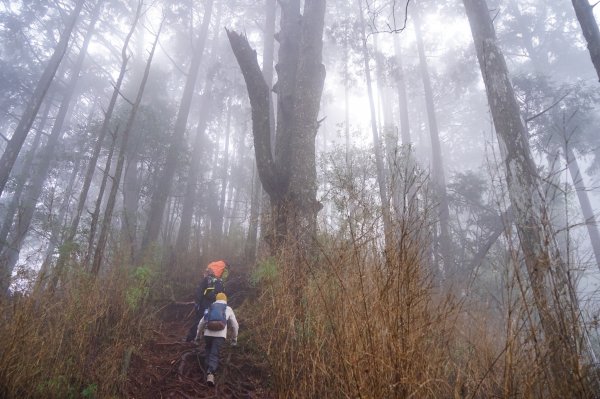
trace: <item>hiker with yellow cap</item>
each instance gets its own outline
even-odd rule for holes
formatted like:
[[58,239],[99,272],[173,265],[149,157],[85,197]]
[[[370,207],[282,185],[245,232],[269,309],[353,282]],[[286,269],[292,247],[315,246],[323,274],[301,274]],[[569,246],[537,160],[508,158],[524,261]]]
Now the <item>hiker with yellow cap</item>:
[[225,292],[224,283],[229,271],[229,264],[223,260],[218,260],[210,262],[204,272],[202,279],[197,287],[195,295],[195,310],[193,322],[189,329],[185,341],[189,342],[193,341],[196,335],[198,323],[203,316],[206,310],[216,299],[217,293]]
[[196,341],[203,334],[205,342],[205,362],[207,374],[207,383],[210,387],[215,385],[215,373],[218,367],[219,359],[219,352],[228,335],[228,326],[232,328],[230,337],[232,346],[236,346],[239,327],[236,317],[231,307],[227,305],[227,296],[223,293],[216,294],[216,301],[210,305],[203,318],[199,321],[196,337]]

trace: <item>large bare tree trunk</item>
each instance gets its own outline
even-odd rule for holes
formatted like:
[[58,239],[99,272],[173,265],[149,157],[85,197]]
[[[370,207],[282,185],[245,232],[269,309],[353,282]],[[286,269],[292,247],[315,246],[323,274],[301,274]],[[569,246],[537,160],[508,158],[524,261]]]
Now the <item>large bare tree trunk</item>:
[[0,160],[0,195],[1,195],[8,180],[14,164],[35,119],[49,87],[66,52],[72,31],[75,25],[84,4],[86,0],[79,0],[71,14],[52,55],[38,82],[31,98]]
[[593,7],[590,5],[589,0],[572,0],[572,3],[583,34],[586,40],[588,49],[595,69],[600,80],[600,31],[593,12]]
[[442,275],[446,272],[454,271],[454,264],[451,252],[451,240],[449,224],[449,211],[444,168],[441,147],[433,97],[433,93],[427,60],[425,53],[421,30],[419,14],[419,10],[415,7],[413,10],[413,17],[419,60],[420,70],[423,82],[427,114],[432,150],[432,180],[434,184],[438,205],[440,227],[439,238],[440,250],[443,262],[443,267],[439,265]]
[[204,49],[212,13],[213,4],[213,0],[209,0],[206,4],[202,23],[197,43],[188,73],[170,145],[167,151],[166,160],[162,171],[159,177],[157,186],[152,197],[145,234],[142,243],[142,252],[157,240],[162,222],[166,201],[171,192],[172,184],[175,174],[178,160],[184,146],[184,138],[186,130],[188,117],[195,88],[200,65],[203,58]]
[[104,214],[104,217],[94,256],[91,272],[94,276],[98,274],[102,263],[104,251],[107,241],[112,219],[112,215],[116,201],[117,194],[120,183],[125,160],[125,155],[127,151],[129,138],[138,109],[141,102],[150,71],[153,59],[163,25],[163,23],[161,23],[151,50],[149,56],[141,83],[124,130],[122,134],[119,152],[119,156],[115,170],[110,193],[107,202]]
[[273,253],[285,247],[297,255],[312,253],[314,235],[316,231],[316,216],[321,207],[316,198],[316,188],[315,139],[319,126],[317,121],[325,76],[325,71],[322,61],[322,43],[325,9],[325,0],[305,0],[304,13],[300,15],[300,1],[294,0],[280,3],[282,8],[279,55],[277,70],[278,76],[276,91],[278,98],[278,112],[275,157],[271,150],[271,129],[269,113],[269,101],[270,91],[258,64],[255,51],[250,47],[246,38],[236,33],[228,31],[231,46],[244,76],[251,104],[255,150],[258,172],[265,191],[269,194],[275,228],[271,246]]
[[519,239],[525,262],[536,310],[539,316],[549,356],[546,361],[553,376],[555,392],[572,394],[580,388],[577,342],[579,335],[578,320],[574,315],[578,314],[576,299],[573,294],[568,270],[555,249],[551,227],[548,222],[543,220],[544,210],[544,200],[537,188],[542,186],[531,155],[526,131],[508,74],[508,69],[498,44],[486,0],[463,0],[469,21],[495,127],[505,168],[509,196]]

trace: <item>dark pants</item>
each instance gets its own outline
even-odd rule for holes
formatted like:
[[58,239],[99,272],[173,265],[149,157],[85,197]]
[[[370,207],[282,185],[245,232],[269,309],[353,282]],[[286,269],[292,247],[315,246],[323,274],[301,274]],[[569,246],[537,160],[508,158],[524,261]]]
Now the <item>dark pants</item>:
[[219,353],[220,349],[225,341],[225,338],[219,337],[204,336],[205,342],[205,358],[207,373],[215,373],[218,367],[219,359]]

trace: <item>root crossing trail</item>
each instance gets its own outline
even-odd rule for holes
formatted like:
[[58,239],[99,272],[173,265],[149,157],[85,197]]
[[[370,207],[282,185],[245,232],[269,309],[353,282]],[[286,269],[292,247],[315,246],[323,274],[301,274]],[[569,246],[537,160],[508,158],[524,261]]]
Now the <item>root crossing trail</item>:
[[[221,352],[219,369],[216,375],[216,387],[210,387],[205,383],[204,356],[204,343],[202,339],[197,344],[184,342],[184,338],[191,323],[189,316],[193,306],[187,303],[172,303],[161,311],[161,317],[158,324],[154,326],[151,340],[132,356],[128,376],[127,398],[145,399],[170,398],[179,399],[202,398],[243,398],[248,399],[273,397],[266,388],[265,368],[257,363],[256,357],[243,339],[240,339],[237,347],[231,347],[228,343],[224,345]],[[243,318],[237,314],[241,330],[244,326]]]

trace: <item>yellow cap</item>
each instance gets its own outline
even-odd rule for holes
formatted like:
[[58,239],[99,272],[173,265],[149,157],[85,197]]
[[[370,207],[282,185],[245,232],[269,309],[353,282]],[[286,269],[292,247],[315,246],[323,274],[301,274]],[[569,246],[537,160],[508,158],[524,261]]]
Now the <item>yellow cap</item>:
[[227,301],[227,297],[225,293],[221,292],[216,295],[216,300],[220,300]]

